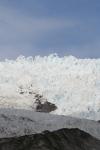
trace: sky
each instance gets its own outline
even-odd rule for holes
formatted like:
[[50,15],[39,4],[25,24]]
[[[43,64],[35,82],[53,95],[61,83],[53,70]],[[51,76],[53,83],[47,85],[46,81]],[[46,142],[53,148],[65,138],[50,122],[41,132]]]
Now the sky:
[[48,55],[52,53],[56,53],[60,56],[71,55],[75,56],[79,58],[100,58],[100,0],[0,0],[0,59],[8,58],[13,59],[17,58],[19,55],[30,56],[40,55],[43,56]]

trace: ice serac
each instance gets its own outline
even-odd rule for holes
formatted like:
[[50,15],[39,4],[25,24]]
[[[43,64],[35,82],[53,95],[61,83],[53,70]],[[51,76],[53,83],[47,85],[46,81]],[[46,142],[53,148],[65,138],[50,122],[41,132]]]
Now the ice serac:
[[78,129],[61,129],[59,130],[51,132],[47,131],[46,131],[40,134],[30,135],[25,136],[21,137],[16,137],[12,138],[0,139],[0,150],[33,150],[100,150],[100,141],[86,133]]
[[44,100],[42,99],[40,100],[44,103],[46,99],[49,103],[53,104],[58,108],[51,112],[54,114],[70,115],[82,118],[87,118],[95,120],[100,120],[100,59],[78,59],[72,56],[59,57],[56,55],[51,55],[42,57],[39,56],[26,58],[22,56],[19,57],[15,60],[6,60],[0,63],[0,107],[9,108],[33,110],[34,112],[35,108],[35,94],[43,95]]

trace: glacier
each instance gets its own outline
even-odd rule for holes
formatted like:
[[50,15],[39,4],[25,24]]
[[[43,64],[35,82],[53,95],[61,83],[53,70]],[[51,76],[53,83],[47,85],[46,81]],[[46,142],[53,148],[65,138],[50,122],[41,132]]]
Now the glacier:
[[100,140],[100,123],[96,121],[93,120],[83,119],[67,116],[60,115],[56,115],[47,113],[34,112],[29,110],[21,109],[11,109],[6,108],[8,109],[0,109],[0,139],[2,138],[13,137],[17,137],[25,135],[30,135],[34,134],[41,133],[44,131],[53,131],[61,129],[66,128],[70,129],[77,128],[86,132],[90,134]]
[[[6,108],[23,109],[27,110],[34,111],[34,104],[35,100],[34,97],[35,93],[43,95],[44,99],[56,105],[57,109],[50,113],[61,115],[67,115],[75,117],[85,118],[95,120],[100,120],[100,59],[80,59],[73,56],[68,56],[60,57],[56,54],[50,54],[52,55],[41,57],[42,56],[28,57],[20,56],[15,60],[10,60],[6,59],[5,61],[0,61],[0,109]],[[19,94],[22,92],[24,94]]]

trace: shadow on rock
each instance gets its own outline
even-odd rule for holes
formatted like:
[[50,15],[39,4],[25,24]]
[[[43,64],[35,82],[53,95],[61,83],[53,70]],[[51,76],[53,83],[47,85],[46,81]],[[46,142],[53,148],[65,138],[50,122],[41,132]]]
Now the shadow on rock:
[[61,129],[59,130],[51,132],[47,131],[46,131],[40,134],[30,135],[25,136],[21,137],[8,138],[4,139],[0,139],[0,150],[100,150],[100,140],[98,140],[95,138],[91,136],[87,133],[78,129]]

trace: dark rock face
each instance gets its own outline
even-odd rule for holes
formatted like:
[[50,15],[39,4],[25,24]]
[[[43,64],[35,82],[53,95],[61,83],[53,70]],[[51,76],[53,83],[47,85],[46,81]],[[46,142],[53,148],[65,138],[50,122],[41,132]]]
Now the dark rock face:
[[36,107],[36,111],[39,112],[43,112],[48,113],[57,109],[56,105],[51,103],[46,100],[43,102],[42,102],[44,98],[43,97],[42,95],[36,94],[35,96],[36,102],[35,100]]
[[[33,95],[34,95],[35,101],[35,103],[33,105],[35,104],[36,105],[35,110],[37,112],[43,112],[48,113],[57,109],[57,106],[56,105],[51,103],[47,101],[48,100],[44,98],[43,95],[41,95],[37,93],[35,93],[31,91],[29,91],[28,94]],[[25,94],[25,90],[24,92],[22,87],[20,87],[19,95],[20,93],[21,95]]]
[[100,140],[98,140],[94,138],[88,134],[78,129],[63,129],[52,132],[46,131],[40,134],[30,135],[25,136],[21,137],[10,138],[6,139],[0,139],[0,150],[100,150]]
[[47,101],[42,104],[41,104],[40,100],[37,105],[36,110],[38,112],[44,112],[48,113],[57,109],[58,108],[54,105],[56,104],[53,104]]

